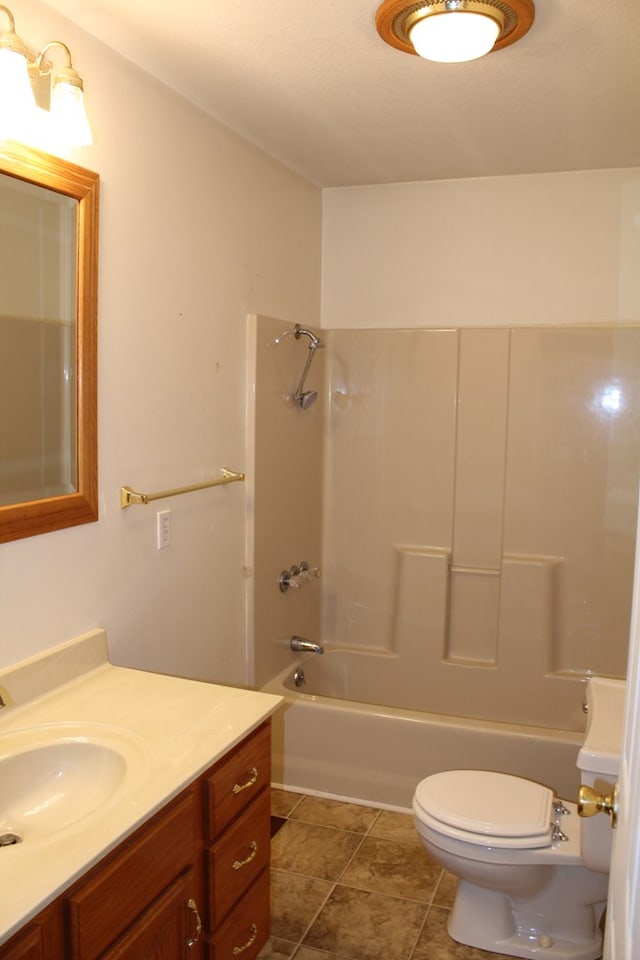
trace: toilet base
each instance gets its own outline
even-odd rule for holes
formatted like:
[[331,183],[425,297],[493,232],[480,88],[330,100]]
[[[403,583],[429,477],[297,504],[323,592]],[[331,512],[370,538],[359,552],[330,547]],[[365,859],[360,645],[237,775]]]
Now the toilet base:
[[460,879],[455,902],[448,923],[448,932],[453,939],[466,945],[493,952],[531,960],[599,960],[602,956],[602,935],[595,925],[593,910],[589,908],[590,918],[585,917],[586,928],[591,928],[584,940],[572,941],[564,938],[553,930],[519,930],[514,919],[513,902],[505,895],[495,891],[481,888]]

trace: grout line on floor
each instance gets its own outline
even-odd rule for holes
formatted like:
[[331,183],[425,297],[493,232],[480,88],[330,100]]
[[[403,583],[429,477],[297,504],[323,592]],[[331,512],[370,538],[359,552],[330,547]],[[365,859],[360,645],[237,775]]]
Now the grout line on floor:
[[[411,840],[389,836],[372,836],[374,830],[384,812],[384,808],[378,808],[371,822],[363,832],[335,826],[329,823],[321,823],[292,816],[307,795],[299,793],[299,798],[284,817],[280,814],[276,815],[285,822],[303,823],[359,837],[359,842],[339,872],[336,879],[327,879],[304,873],[299,873],[294,869],[283,870],[275,868],[279,873],[287,873],[313,880],[324,880],[329,886],[325,895],[297,941],[288,941],[294,946],[289,960],[294,960],[305,946],[305,941],[311,930],[339,886],[352,890],[378,894],[385,899],[406,902],[423,908],[423,914],[416,936],[402,960],[412,960],[425,929],[430,914],[435,904],[436,897],[445,877],[445,871],[442,869],[427,901],[382,891],[374,891],[354,884],[342,882],[342,878],[361,850],[365,840],[369,838],[400,847],[411,848],[415,846]],[[338,960],[360,960],[359,957],[340,954]],[[442,903],[442,909],[446,910],[451,909]],[[322,949],[318,955],[322,957]]]
[[312,919],[304,931],[294,950],[293,958],[296,955],[303,944],[306,937],[330,898],[338,884],[337,882],[333,882],[330,889],[317,910]]

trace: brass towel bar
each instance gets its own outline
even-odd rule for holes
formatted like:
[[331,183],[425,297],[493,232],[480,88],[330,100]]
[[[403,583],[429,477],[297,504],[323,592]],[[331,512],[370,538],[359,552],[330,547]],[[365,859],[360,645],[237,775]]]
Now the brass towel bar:
[[147,504],[153,501],[213,487],[224,485],[245,480],[245,474],[223,468],[219,479],[167,490],[149,494],[140,493],[127,486],[120,487],[120,505],[123,509],[133,505]]

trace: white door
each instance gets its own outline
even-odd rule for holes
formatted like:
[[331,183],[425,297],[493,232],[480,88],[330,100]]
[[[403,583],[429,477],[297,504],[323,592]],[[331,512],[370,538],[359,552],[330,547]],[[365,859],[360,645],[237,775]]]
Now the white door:
[[634,581],[634,595],[631,624],[624,735],[618,788],[619,794],[619,813],[618,826],[614,832],[604,955],[605,960],[636,960],[640,955],[640,908],[638,904],[640,863],[640,520],[639,516]]

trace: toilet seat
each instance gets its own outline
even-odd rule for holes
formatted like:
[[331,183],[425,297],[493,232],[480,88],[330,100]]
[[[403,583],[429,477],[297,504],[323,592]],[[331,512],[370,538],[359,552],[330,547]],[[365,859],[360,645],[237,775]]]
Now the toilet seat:
[[549,846],[552,842],[554,792],[540,784],[515,776],[485,771],[456,770],[435,774],[422,781],[415,790],[414,811],[421,821],[441,834],[473,844],[502,848],[523,849]]

